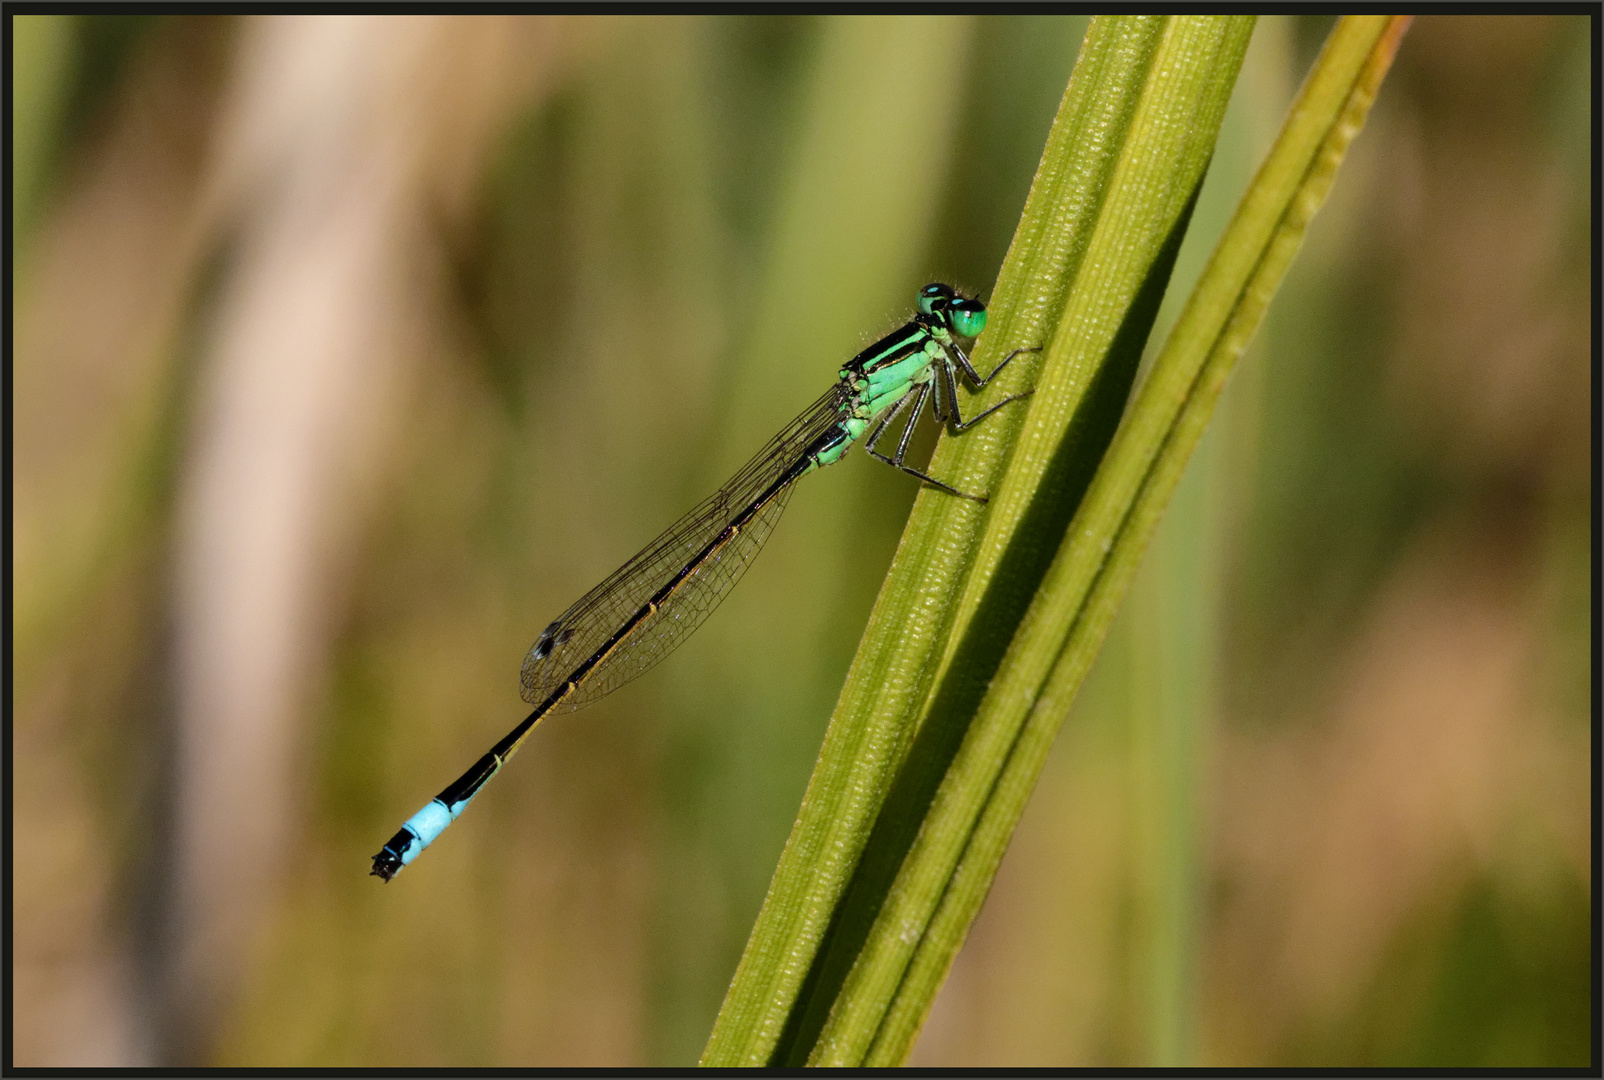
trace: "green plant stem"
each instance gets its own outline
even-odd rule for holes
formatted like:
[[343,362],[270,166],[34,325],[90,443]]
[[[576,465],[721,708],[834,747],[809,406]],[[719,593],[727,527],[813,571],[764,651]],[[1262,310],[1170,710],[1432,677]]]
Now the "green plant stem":
[[[993,300],[994,323],[976,356],[983,370],[1011,349],[1049,343],[1028,418],[1006,412],[961,440],[944,441],[934,466],[967,487],[997,493],[987,508],[921,495],[839,703],[799,817],[703,1058],[705,1064],[748,1065],[813,1059],[827,1018],[832,1028],[831,1060],[861,1060],[908,957],[878,924],[891,878],[903,863],[987,676],[1031,595],[1114,429],[1196,193],[1252,23],[1244,19],[1122,17],[1093,20]],[[959,603],[982,526],[991,540],[978,596],[992,577],[1007,584],[1005,603]],[[937,723],[923,726],[938,670],[955,674]],[[1033,357],[1020,357],[993,393],[1029,387]],[[868,967],[857,962],[869,936],[893,946]],[[949,650],[956,627],[980,649]],[[977,613],[990,613],[978,637],[967,625]],[[921,901],[928,911],[939,897],[939,888]]]
[[1276,143],[1240,206],[1108,452],[1040,591],[1021,625],[923,827],[926,836],[963,836],[964,843],[932,920],[917,929],[920,937],[897,997],[864,1064],[902,1062],[944,974],[979,909],[1068,706],[1091,664],[1123,592],[1222,390],[1226,378],[1254,331],[1366,114],[1408,20],[1389,17],[1349,17],[1335,27]]
[[[811,1052],[809,1063],[839,1065],[901,1060],[900,1042],[910,1042],[941,979],[926,982],[911,964],[1014,737],[1006,720],[982,727],[981,702],[996,692],[1005,651],[1113,435],[1194,204],[1253,24],[1251,19],[1177,18],[1167,21],[1112,172],[1110,188],[1087,243],[1087,255],[1066,300],[1038,387],[1041,401],[1031,414],[979,546],[913,754],[909,755],[886,815],[889,824],[872,837],[860,864],[859,879],[886,883],[859,889],[874,918]],[[1050,666],[1050,654],[1034,661]]]

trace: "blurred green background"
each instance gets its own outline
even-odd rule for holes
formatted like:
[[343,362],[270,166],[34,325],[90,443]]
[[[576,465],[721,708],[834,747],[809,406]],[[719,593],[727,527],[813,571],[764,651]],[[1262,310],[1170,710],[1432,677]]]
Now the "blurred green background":
[[[685,1065],[699,1054],[792,820],[831,708],[914,493],[914,482],[861,456],[802,484],[766,552],[715,618],[660,668],[583,713],[550,720],[447,838],[389,887],[365,876],[369,857],[405,817],[521,717],[517,665],[545,623],[706,493],[829,384],[840,361],[901,320],[928,279],[985,291],[1002,260],[1086,24],[1082,18],[272,18],[13,16],[13,1049],[15,1065]],[[914,1051],[918,1065],[1585,1066],[1591,1051],[1591,84],[1588,20],[1535,16],[1419,19],[1252,351],[1242,364],[1058,744],[993,890]],[[1260,20],[1157,334],[1160,338],[1274,132],[1330,20]]]

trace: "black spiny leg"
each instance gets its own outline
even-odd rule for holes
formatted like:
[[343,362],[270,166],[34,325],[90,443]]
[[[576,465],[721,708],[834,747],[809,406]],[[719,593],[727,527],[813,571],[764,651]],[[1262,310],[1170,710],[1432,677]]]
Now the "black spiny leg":
[[[974,426],[1003,406],[1032,394],[1035,388],[1008,396],[967,421],[962,418],[958,407],[956,380],[949,365],[940,365],[948,393],[951,398],[952,423],[955,433],[960,433]],[[980,377],[964,351],[954,343],[947,343],[946,348],[954,357],[966,376],[973,384],[977,391],[985,387],[1017,356],[1023,353],[1042,351],[1040,347],[1020,348],[1012,351],[984,378]]]
[[[909,401],[916,396],[913,392],[909,392],[887,411],[875,425],[865,442],[866,449],[876,457],[886,461],[890,460],[874,452],[872,448],[881,436],[884,430],[904,409]],[[917,409],[913,419],[917,420]]]
[[1017,355],[1041,351],[1041,347],[1018,348],[1009,353],[986,377],[981,378],[965,352],[954,343],[949,343],[945,346],[956,358],[961,368],[977,390],[986,387]]
[[[895,405],[875,428],[866,443],[866,451],[872,456],[953,495],[984,503],[988,497],[965,493],[903,463],[903,459],[914,427],[926,400],[933,392],[932,384],[926,383],[917,391],[911,392]],[[914,401],[912,414],[903,432],[895,455],[889,458],[876,450],[875,445],[892,417],[900,413],[910,399]]]
[[[943,401],[943,381],[941,377],[941,372],[949,370],[950,365],[937,363],[934,367],[930,384],[932,392],[931,401],[931,410],[933,418],[939,425],[945,425],[949,419]],[[950,377],[945,380],[947,395],[956,405],[956,396],[952,391],[952,381]]]
[[954,432],[960,433],[974,426],[1007,404],[1033,394],[1034,389],[1008,396],[967,421],[962,418],[958,405],[956,381],[949,366],[940,364],[941,370],[939,377],[944,380],[951,400],[952,425]]

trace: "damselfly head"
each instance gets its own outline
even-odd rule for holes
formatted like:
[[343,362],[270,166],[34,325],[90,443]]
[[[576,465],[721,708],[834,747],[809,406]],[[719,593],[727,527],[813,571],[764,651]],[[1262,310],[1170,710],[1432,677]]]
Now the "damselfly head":
[[917,306],[919,313],[928,319],[936,319],[950,331],[962,337],[973,338],[981,333],[986,323],[986,307],[980,300],[961,297],[951,286],[939,282],[926,285],[919,292]]

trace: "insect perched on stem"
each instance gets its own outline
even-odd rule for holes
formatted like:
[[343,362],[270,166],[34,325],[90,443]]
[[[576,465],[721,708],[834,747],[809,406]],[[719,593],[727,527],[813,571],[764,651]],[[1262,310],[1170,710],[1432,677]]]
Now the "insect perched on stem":
[[[784,509],[794,483],[809,472],[840,460],[863,434],[868,453],[954,496],[984,502],[986,497],[963,492],[903,463],[913,429],[927,401],[936,420],[960,433],[1028,392],[1008,396],[967,421],[960,414],[957,389],[961,378],[980,390],[1025,348],[1013,351],[982,379],[958,341],[977,337],[986,326],[987,310],[979,300],[961,297],[949,286],[935,282],[920,289],[915,317],[844,364],[833,387],[775,437],[725,484],[580,599],[542,632],[527,655],[522,668],[522,696],[535,710],[402,827],[373,858],[372,874],[388,881],[439,836],[510,757],[541,718],[589,705],[649,669],[686,639],[720,602],[758,553]],[[877,450],[879,439],[904,415],[907,421],[891,456]]]

